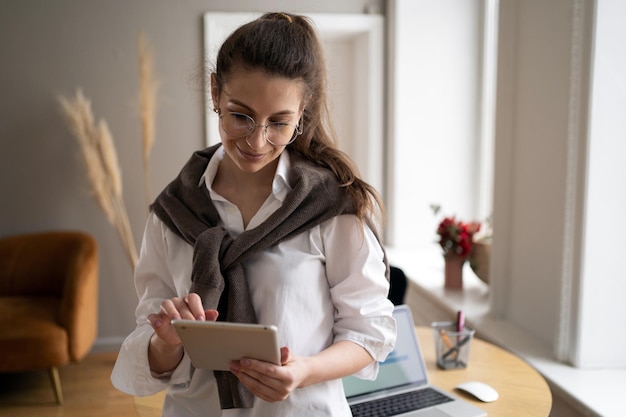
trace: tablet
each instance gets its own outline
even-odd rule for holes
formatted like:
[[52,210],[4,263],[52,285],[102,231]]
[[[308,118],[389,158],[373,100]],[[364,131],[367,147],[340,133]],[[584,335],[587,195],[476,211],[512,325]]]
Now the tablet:
[[192,363],[196,368],[228,371],[231,360],[238,360],[245,357],[261,360],[280,365],[280,352],[276,326],[270,325],[223,322],[187,320],[172,320],[172,324],[177,332]]

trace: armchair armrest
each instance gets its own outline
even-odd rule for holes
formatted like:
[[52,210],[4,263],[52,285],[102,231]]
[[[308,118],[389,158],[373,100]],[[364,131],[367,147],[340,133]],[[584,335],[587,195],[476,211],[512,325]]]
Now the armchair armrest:
[[88,353],[97,335],[98,297],[98,260],[97,243],[91,236],[78,232],[66,233],[64,245],[66,246],[67,256],[66,274],[59,314],[59,323],[67,329],[69,342],[69,353],[72,361],[80,360]]

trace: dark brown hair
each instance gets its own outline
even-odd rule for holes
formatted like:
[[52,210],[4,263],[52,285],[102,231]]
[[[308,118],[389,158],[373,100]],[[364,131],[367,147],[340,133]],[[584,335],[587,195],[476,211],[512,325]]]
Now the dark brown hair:
[[341,185],[346,187],[353,199],[357,217],[361,220],[374,216],[382,225],[384,210],[381,198],[373,187],[361,179],[353,162],[345,153],[339,150],[336,144],[336,136],[330,120],[327,98],[327,78],[325,58],[316,32],[310,20],[304,16],[285,13],[266,13],[261,17],[238,28],[225,40],[218,53],[215,71],[215,77],[219,94],[234,68],[243,68],[251,70],[260,70],[270,75],[302,81],[304,89],[303,133],[287,148],[300,154],[315,164],[330,169],[337,177]]

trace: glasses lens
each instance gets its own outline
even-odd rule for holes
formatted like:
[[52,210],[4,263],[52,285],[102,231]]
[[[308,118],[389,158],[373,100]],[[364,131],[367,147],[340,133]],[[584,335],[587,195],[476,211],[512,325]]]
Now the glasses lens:
[[232,112],[228,112],[221,116],[222,126],[225,132],[229,135],[237,138],[247,136],[254,130],[255,124],[254,120],[248,116],[244,114]]
[[267,125],[266,135],[266,139],[271,143],[275,145],[283,145],[287,144],[291,141],[294,136],[295,126],[285,123],[278,122],[274,122]]

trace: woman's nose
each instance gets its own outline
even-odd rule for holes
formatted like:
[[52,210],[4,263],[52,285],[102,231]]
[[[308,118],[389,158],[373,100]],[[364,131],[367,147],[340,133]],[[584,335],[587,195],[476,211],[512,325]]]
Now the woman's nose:
[[253,149],[259,149],[263,147],[267,143],[266,136],[266,130],[265,125],[257,124],[254,129],[246,139],[247,144]]

